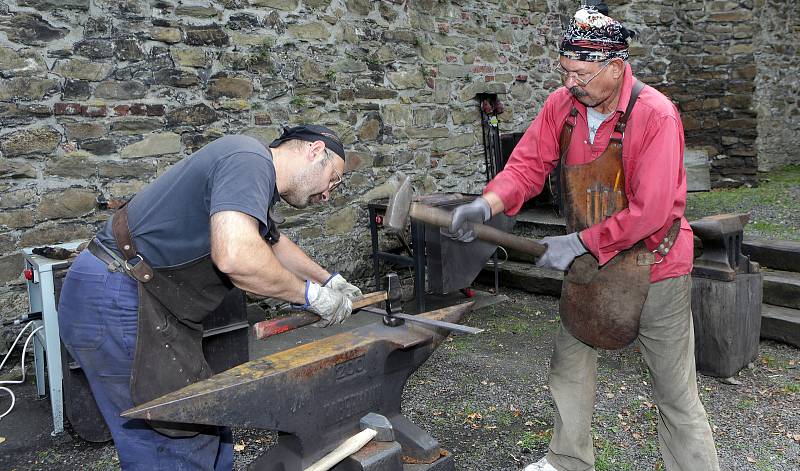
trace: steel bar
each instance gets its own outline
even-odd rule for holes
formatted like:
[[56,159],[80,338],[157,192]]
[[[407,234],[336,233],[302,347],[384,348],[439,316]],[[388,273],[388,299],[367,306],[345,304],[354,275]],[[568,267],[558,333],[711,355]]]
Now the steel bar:
[[360,308],[360,311],[363,311],[383,316],[387,316],[394,317],[413,322],[444,328],[453,331],[472,334],[477,334],[483,332],[483,329],[476,328],[448,322],[432,320],[422,317],[400,313],[387,314],[386,311],[379,308],[369,306]]

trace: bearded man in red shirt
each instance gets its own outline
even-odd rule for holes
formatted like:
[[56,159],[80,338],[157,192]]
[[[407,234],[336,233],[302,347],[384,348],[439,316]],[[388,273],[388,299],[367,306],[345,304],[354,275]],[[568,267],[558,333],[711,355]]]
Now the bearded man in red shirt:
[[462,241],[473,240],[472,223],[483,222],[501,211],[513,216],[527,200],[541,192],[548,174],[561,163],[561,187],[568,235],[543,238],[548,248],[536,265],[566,271],[561,300],[561,322],[551,360],[550,388],[555,404],[554,430],[547,455],[524,471],[582,471],[595,469],[591,425],[596,393],[597,349],[619,349],[636,340],[650,369],[655,400],[659,408],[658,428],[660,449],[667,471],[719,470],[719,464],[708,419],[697,390],[691,308],[692,231],[685,218],[686,180],[683,165],[684,138],[680,115],[670,99],[635,79],[627,62],[629,39],[635,34],[608,16],[607,7],[601,3],[598,7],[580,7],[564,35],[556,68],[565,85],[552,93],[512,153],[504,169],[485,188],[481,197],[454,210],[450,234]]

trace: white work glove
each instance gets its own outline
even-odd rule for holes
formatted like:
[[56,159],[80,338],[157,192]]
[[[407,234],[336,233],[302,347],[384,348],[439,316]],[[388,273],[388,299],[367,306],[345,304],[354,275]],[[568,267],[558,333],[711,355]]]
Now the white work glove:
[[473,223],[483,223],[491,218],[491,209],[489,204],[483,197],[479,197],[469,203],[461,205],[455,208],[452,213],[452,220],[447,235],[454,239],[464,242],[471,242],[476,238],[473,229]]
[[319,327],[325,327],[343,322],[352,312],[352,305],[350,301],[344,294],[329,287],[323,287],[316,283],[306,280],[306,302],[303,308],[320,316],[323,319],[313,325]]
[[536,266],[542,268],[549,268],[564,271],[568,269],[574,258],[587,252],[586,248],[581,241],[577,232],[575,232],[562,236],[545,237],[540,242],[547,245],[547,250],[537,261]]
[[337,272],[332,275],[323,285],[323,287],[329,287],[343,294],[351,300],[363,296],[362,291],[354,285],[348,282],[342,275]]

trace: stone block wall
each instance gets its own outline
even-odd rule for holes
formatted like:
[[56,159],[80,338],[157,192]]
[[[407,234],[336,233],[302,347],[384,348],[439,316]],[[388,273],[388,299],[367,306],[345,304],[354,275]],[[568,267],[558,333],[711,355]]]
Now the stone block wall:
[[792,2],[760,0],[754,2],[754,11],[757,33],[754,39],[757,74],[755,80],[756,89],[753,98],[754,107],[758,116],[756,145],[759,169],[766,170],[788,164],[800,164],[800,4]]
[[[24,311],[19,274],[22,264],[20,248],[90,237],[110,215],[110,210],[176,161],[226,133],[244,133],[269,143],[285,124],[316,123],[331,126],[344,137],[352,171],[330,205],[302,210],[281,207],[287,221],[281,228],[323,264],[366,280],[370,270],[365,202],[382,193],[382,185],[399,170],[411,175],[419,192],[450,191],[479,192],[485,182],[477,93],[497,93],[506,108],[499,118],[501,132],[524,131],[549,93],[561,84],[550,70],[563,26],[579,2],[562,0],[381,0],[0,0],[0,284],[0,312]],[[608,1],[614,15],[640,32],[631,60],[636,74],[674,99],[684,115],[688,145],[707,148],[714,159],[713,178],[715,186],[752,182],[762,150],[771,166],[783,162],[782,143],[797,144],[797,74],[800,69],[791,37],[797,38],[797,7],[788,1],[730,2],[704,0],[660,2]],[[797,161],[798,145],[783,148]]]

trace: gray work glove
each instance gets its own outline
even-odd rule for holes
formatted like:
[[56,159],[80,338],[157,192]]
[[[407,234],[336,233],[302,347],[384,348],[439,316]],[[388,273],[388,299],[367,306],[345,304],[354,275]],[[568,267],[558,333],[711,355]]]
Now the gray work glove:
[[343,294],[351,300],[363,296],[362,291],[357,287],[346,280],[342,275],[337,272],[332,275],[323,285],[323,287],[329,287]]
[[352,306],[351,302],[344,294],[329,287],[323,287],[316,283],[306,280],[306,302],[303,308],[320,316],[323,319],[313,325],[319,327],[325,327],[343,322],[352,312]]
[[489,203],[480,196],[470,203],[464,204],[455,208],[452,213],[452,220],[447,235],[454,239],[464,242],[471,242],[476,238],[473,229],[473,223],[483,223],[491,218],[491,209]]
[[549,268],[564,271],[568,269],[574,258],[587,252],[586,248],[581,241],[577,232],[575,232],[562,236],[544,237],[540,242],[547,245],[547,250],[537,261],[536,266],[542,268]]

